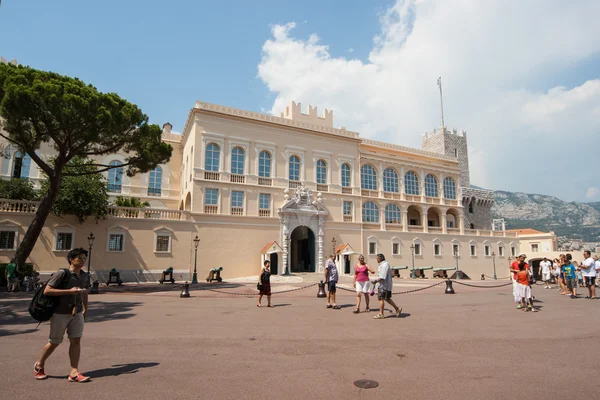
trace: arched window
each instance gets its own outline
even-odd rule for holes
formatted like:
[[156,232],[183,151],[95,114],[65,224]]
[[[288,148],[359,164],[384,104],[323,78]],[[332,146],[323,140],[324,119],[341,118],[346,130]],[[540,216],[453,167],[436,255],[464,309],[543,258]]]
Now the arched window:
[[259,177],[271,178],[271,155],[269,152],[265,151],[261,151],[259,155]]
[[386,223],[395,224],[400,224],[401,222],[401,215],[400,208],[395,204],[388,204],[385,209],[385,219]]
[[379,211],[378,206],[374,203],[370,201],[363,203],[362,210],[362,221],[365,222],[372,222],[376,223],[379,222]]
[[375,170],[372,166],[367,164],[361,167],[361,188],[367,190],[377,190],[377,176]]
[[452,200],[456,199],[456,193],[455,182],[452,178],[448,177],[444,179],[444,197],[447,199]]
[[31,157],[27,154],[23,155],[22,153],[17,151],[14,156],[13,169],[12,177],[19,179],[28,179],[30,171]]
[[351,168],[348,163],[343,163],[341,169],[341,179],[342,187],[350,187],[351,185]]
[[149,177],[148,196],[161,196],[162,173],[162,167],[157,166],[154,170],[150,171]]
[[431,174],[427,174],[429,175],[426,175],[424,183],[425,183],[425,195],[429,197],[438,197],[438,184],[437,180],[435,176]]
[[232,151],[231,162],[231,174],[244,175],[244,163],[245,155],[244,150],[240,147],[234,147]]
[[405,174],[405,193],[411,195],[418,195],[420,194],[419,185],[419,181],[417,176],[414,172],[410,171]]
[[206,149],[205,166],[205,170],[208,171],[215,172],[219,171],[220,150],[219,146],[211,142]]
[[398,178],[396,171],[391,168],[385,168],[383,176],[383,186],[385,192],[392,192],[396,193],[399,191]]
[[120,193],[122,189],[122,178],[123,170],[120,166],[123,164],[119,161],[115,160],[110,162],[108,166],[115,167],[108,170],[108,186],[107,188],[109,192]]
[[293,155],[289,159],[289,180],[292,181],[300,181],[300,160],[298,156]]
[[317,184],[326,184],[327,182],[327,165],[325,161],[321,159],[317,161],[316,167],[316,171],[317,177],[316,175]]

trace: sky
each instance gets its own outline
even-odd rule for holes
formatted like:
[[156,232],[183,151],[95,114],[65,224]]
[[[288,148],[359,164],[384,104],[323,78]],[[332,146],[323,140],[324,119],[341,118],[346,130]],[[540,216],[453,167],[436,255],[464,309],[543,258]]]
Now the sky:
[[3,0],[0,9],[0,55],[25,65],[80,78],[104,92],[114,92],[140,106],[154,124],[169,122],[180,132],[196,100],[278,115],[291,100],[334,110],[334,125],[360,132],[360,136],[419,148],[422,134],[441,125],[438,77],[443,81],[445,127],[467,131],[472,184],[491,189],[554,195],[567,201],[600,201],[600,23],[600,1],[594,0],[398,0],[206,1],[106,0],[102,2]]

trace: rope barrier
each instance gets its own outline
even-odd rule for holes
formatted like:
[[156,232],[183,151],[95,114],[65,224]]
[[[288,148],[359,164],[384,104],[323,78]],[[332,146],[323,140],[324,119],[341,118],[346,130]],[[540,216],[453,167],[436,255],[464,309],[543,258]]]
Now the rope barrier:
[[[392,295],[398,295],[407,294],[424,290],[432,288],[437,286],[440,285],[446,281],[441,281],[439,282],[434,284],[426,287],[415,289],[399,292],[393,292]],[[339,289],[355,293],[355,290],[349,289],[342,287],[338,287],[338,289]]]
[[507,286],[512,285],[512,282],[504,283],[506,284],[494,285],[490,285],[492,286],[486,285],[475,285],[469,284],[455,280],[452,280],[452,282],[462,285],[470,287],[479,288],[494,288],[503,287]]
[[[216,290],[217,289],[202,288],[201,290],[209,291],[217,293],[230,295],[247,296],[256,296],[257,293],[251,293],[231,292],[227,292]],[[319,283],[315,283],[303,287],[286,290],[271,293],[272,295],[291,292],[300,290],[315,286]]]
[[483,275],[487,278],[494,280],[503,280],[508,279],[511,277],[509,276],[507,277],[494,279],[493,276]]

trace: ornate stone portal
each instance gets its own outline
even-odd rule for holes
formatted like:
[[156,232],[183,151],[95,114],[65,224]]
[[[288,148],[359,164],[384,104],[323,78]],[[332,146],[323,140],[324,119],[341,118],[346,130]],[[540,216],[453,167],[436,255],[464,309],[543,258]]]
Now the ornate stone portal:
[[279,212],[280,218],[280,233],[283,246],[283,253],[282,255],[283,263],[280,274],[286,274],[291,271],[290,264],[290,238],[293,231],[298,227],[305,226],[309,228],[316,238],[317,256],[317,265],[315,265],[315,272],[323,272],[324,253],[324,226],[328,212],[327,208],[322,204],[322,194],[317,192],[317,198],[315,201],[313,191],[302,184],[296,188],[292,197],[290,197],[290,190],[286,188],[284,192],[284,197],[285,201]]

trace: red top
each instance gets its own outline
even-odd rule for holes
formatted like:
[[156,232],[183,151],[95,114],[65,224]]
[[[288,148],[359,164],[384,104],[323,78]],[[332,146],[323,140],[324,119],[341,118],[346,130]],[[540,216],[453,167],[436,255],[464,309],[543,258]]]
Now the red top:
[[524,271],[519,271],[516,275],[517,284],[518,283],[524,285],[529,285],[529,274],[527,270],[522,270]]
[[[513,271],[513,277],[516,281],[517,277],[517,273],[519,272],[519,263],[518,261],[514,261],[511,265],[511,269],[517,271]],[[526,262],[525,264],[525,270],[527,271],[529,270],[529,266]]]
[[368,270],[368,265],[363,265],[357,264],[355,267],[356,282],[365,282],[369,281]]

